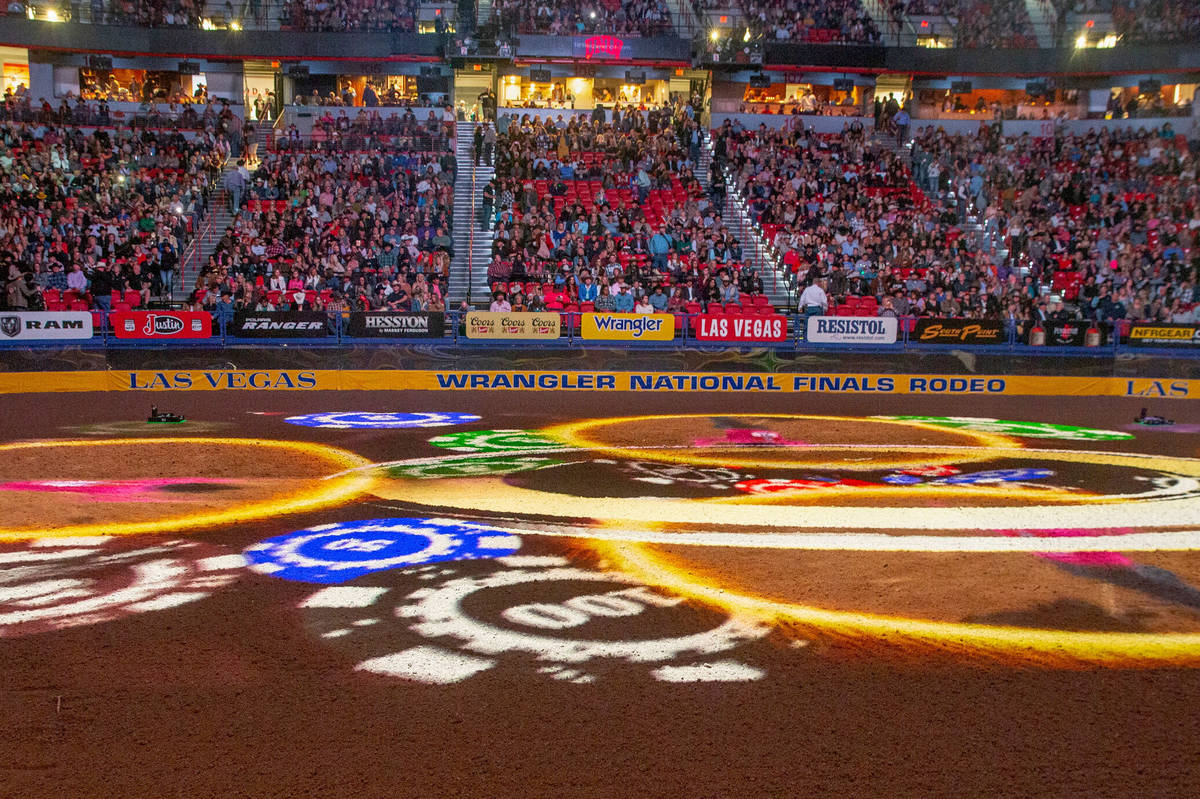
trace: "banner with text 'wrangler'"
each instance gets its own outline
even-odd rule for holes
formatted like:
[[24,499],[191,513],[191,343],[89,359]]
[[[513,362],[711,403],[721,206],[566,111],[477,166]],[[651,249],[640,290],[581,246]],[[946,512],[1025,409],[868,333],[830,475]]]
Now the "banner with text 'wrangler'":
[[151,391],[336,391],[340,390],[427,391],[581,391],[655,393],[721,392],[734,393],[806,393],[940,395],[958,395],[964,398],[994,396],[1097,396],[1178,399],[1200,399],[1200,380],[1109,377],[1066,377],[1031,375],[968,375],[769,373],[530,370],[255,370],[165,369],[160,371],[0,372],[0,394],[44,392]]
[[675,329],[675,317],[670,314],[602,313],[585,313],[582,317],[581,336],[585,339],[612,340],[640,340],[668,341],[674,339]]

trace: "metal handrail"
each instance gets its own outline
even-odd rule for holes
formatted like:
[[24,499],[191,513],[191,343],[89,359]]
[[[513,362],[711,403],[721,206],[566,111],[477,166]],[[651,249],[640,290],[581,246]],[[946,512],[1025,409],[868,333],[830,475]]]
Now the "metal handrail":
[[[1131,353],[1149,356],[1200,358],[1200,347],[1168,348],[1130,345],[1126,341],[1129,320],[1105,321],[1080,320],[1077,324],[1104,330],[1109,335],[1106,343],[1062,345],[1026,343],[1032,327],[1049,324],[1025,320],[1023,329],[1005,325],[1005,341],[993,344],[922,342],[911,336],[918,316],[899,316],[896,341],[860,344],[842,343],[813,343],[806,340],[807,315],[802,313],[776,314],[785,317],[789,326],[786,340],[766,341],[701,340],[692,333],[698,320],[707,314],[670,314],[683,320],[676,338],[666,341],[651,341],[586,339],[588,346],[630,347],[651,349],[684,346],[773,348],[797,350],[801,348],[848,352],[879,351],[936,351],[959,350],[1057,356],[1114,356]],[[68,342],[71,347],[94,348],[153,346],[210,346],[215,342],[221,345],[258,345],[264,347],[285,343],[291,346],[342,346],[350,343],[366,346],[393,346],[397,340],[431,341],[427,338],[361,338],[348,335],[346,321],[350,312],[332,312],[327,315],[330,335],[317,338],[288,338],[284,339],[240,338],[230,332],[224,320],[214,317],[212,337],[207,339],[158,340],[118,339],[110,335],[109,311],[96,309],[100,324],[91,340]],[[545,347],[570,346],[584,340],[580,334],[583,311],[558,311],[563,322],[559,339],[540,343]],[[444,312],[446,322],[443,337],[458,343],[462,338],[458,331],[465,321],[464,315],[454,310]],[[0,349],[47,348],[64,346],[64,341],[0,340]],[[482,346],[529,346],[529,340],[471,340],[468,335],[465,341]],[[952,321],[952,317],[927,317],[941,321]]]
[[[472,218],[468,220],[467,282],[466,293],[466,300],[469,305],[472,299],[471,295],[473,286],[473,264],[474,240],[476,220]],[[476,176],[474,156],[472,152],[471,169],[471,191],[470,195],[473,202],[475,196]]]

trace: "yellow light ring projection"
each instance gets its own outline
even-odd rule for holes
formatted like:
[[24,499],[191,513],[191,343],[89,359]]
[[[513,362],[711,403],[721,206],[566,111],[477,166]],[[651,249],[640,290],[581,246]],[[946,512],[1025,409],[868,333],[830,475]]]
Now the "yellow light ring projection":
[[224,447],[249,447],[279,450],[312,458],[328,464],[336,471],[352,470],[325,480],[313,477],[314,490],[300,491],[261,502],[250,503],[222,510],[133,523],[113,522],[63,526],[54,528],[0,528],[0,541],[31,538],[108,535],[126,535],[189,530],[319,509],[343,503],[368,490],[376,479],[371,474],[357,469],[370,463],[367,459],[345,450],[316,443],[245,438],[158,437],[99,440],[72,439],[0,444],[0,453],[29,449],[173,444]]
[[941,651],[1023,661],[1064,668],[1094,665],[1138,667],[1189,666],[1200,664],[1200,633],[1128,633],[1063,631],[926,620],[827,609],[739,593],[714,581],[698,580],[695,568],[672,563],[672,559],[643,544],[590,540],[585,544],[612,562],[615,567],[645,582],[738,614],[776,623],[781,622],[838,639],[883,640],[889,644],[916,644]]
[[[834,468],[841,470],[871,470],[879,468],[879,464],[845,463],[830,464],[826,461],[806,459],[764,462],[760,459],[740,457],[732,454],[697,453],[687,449],[661,450],[612,446],[591,437],[598,429],[614,425],[640,422],[697,419],[711,419],[714,414],[672,414],[668,415],[646,415],[584,420],[540,429],[538,434],[576,448],[594,451],[608,456],[700,466],[732,467],[749,469]],[[906,420],[871,419],[870,423],[877,422],[901,428],[921,430],[944,435],[950,434],[964,439],[968,447],[961,448],[951,447],[952,455],[948,455],[946,447],[934,445],[869,445],[870,450],[882,453],[905,453],[928,452],[930,456],[888,461],[888,466],[899,469],[953,463],[966,463],[987,460],[990,456],[978,454],[979,449],[1022,448],[1022,444],[1014,438],[993,433],[940,427]],[[745,414],[753,418],[767,418],[822,422],[840,422],[863,423],[861,418],[830,415],[812,415],[765,413]],[[795,449],[799,452],[814,453],[867,448],[833,444],[814,444]],[[772,449],[772,445],[754,446],[757,451]]]
[[[1072,495],[1073,504],[985,506],[892,507],[845,505],[782,505],[777,503],[731,504],[720,499],[673,499],[613,497],[581,497],[524,488],[491,476],[423,481],[405,481],[392,493],[383,481],[375,491],[386,498],[487,513],[552,515],[564,518],[597,519],[636,528],[647,523],[708,526],[848,530],[864,529],[961,530],[1156,527],[1200,526],[1200,495],[1175,497],[1168,494],[1128,495]],[[1200,478],[1200,460],[1195,459],[1086,451],[1003,447],[987,449],[983,460],[1010,457],[1154,470],[1189,478]],[[960,500],[976,496],[996,497],[995,490],[982,495],[978,487],[940,486],[938,496]],[[1026,495],[1024,490],[1008,492],[1018,502]],[[896,487],[895,495],[903,497],[905,487]],[[687,532],[680,532],[680,543],[687,543]],[[1061,503],[1065,492],[1051,497]]]

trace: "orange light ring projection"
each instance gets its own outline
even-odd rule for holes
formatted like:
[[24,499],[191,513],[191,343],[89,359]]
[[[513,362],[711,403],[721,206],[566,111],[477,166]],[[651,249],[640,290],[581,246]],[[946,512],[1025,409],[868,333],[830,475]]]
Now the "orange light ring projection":
[[1200,666],[1200,633],[1121,633],[1064,631],[925,620],[858,612],[832,610],[740,593],[713,580],[698,579],[694,567],[680,565],[648,545],[589,540],[585,544],[616,567],[644,582],[731,612],[764,621],[789,623],[833,637],[925,645],[940,650],[1064,668],[1078,668],[1093,665],[1137,667]]
[[[313,510],[344,503],[367,491],[376,479],[369,472],[350,471],[327,480],[313,477],[314,490],[298,491],[261,502],[253,502],[223,510],[184,515],[142,522],[93,523],[52,528],[0,528],[0,541],[52,537],[140,534],[189,530]],[[348,451],[316,443],[245,438],[158,437],[144,438],[93,440],[75,439],[0,444],[0,453],[16,450],[165,444],[267,448],[313,458],[328,464],[337,472],[370,464],[368,460]]]
[[[752,469],[822,468],[844,470],[875,470],[880,464],[843,463],[827,464],[806,460],[768,461],[725,454],[696,454],[688,450],[657,450],[650,448],[633,449],[609,445],[590,437],[598,428],[619,424],[687,419],[709,419],[715,414],[671,414],[616,417],[584,420],[540,429],[538,434],[576,448],[634,460],[648,460],[700,466],[732,467]],[[976,462],[991,457],[976,455],[976,448],[1004,449],[1021,449],[1024,445],[1014,438],[994,433],[939,427],[912,421],[872,419],[868,422],[961,437],[966,445],[960,449],[952,445],[934,445],[890,444],[870,445],[871,450],[879,452],[929,452],[930,456],[888,461],[888,467],[906,468],[953,463]],[[747,417],[823,422],[864,422],[860,418],[840,416],[767,413],[752,413]],[[846,445],[828,444],[815,444],[796,448],[798,452],[827,452],[850,449]],[[771,444],[754,448],[760,450],[772,449]]]

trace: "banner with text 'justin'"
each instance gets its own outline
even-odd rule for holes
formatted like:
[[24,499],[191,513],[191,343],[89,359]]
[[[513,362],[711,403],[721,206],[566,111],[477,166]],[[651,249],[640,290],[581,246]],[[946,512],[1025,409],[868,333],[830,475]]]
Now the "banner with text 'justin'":
[[213,320],[209,313],[189,311],[118,311],[109,316],[115,337],[125,339],[198,339],[211,337]]

